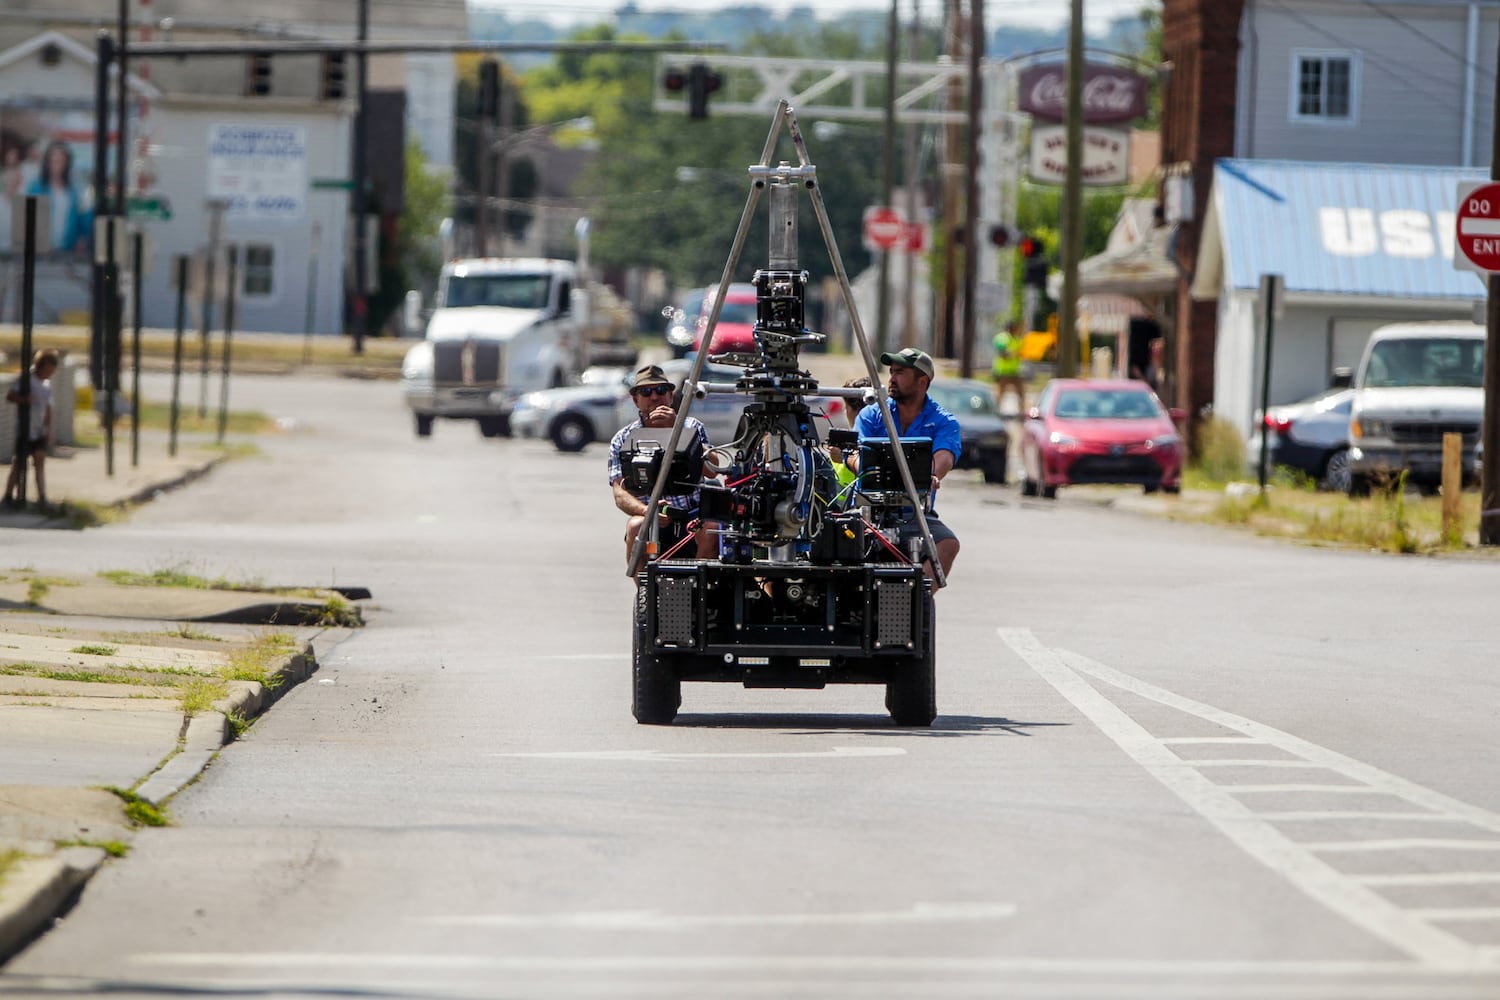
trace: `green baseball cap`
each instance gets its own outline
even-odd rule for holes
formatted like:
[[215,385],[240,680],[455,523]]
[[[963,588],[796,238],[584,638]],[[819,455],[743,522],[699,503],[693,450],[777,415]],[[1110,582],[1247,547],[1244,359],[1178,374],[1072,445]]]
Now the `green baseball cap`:
[[932,379],[935,374],[934,363],[928,354],[915,348],[908,347],[896,353],[883,353],[880,358],[881,362],[890,367],[905,367],[914,369]]

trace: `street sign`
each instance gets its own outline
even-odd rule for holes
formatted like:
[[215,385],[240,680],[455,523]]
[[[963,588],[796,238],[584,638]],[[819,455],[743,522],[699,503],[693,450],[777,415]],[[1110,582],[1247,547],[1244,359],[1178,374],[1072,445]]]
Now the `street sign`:
[[127,199],[127,216],[133,220],[170,221],[172,217],[171,205],[164,196],[132,196]]
[[313,178],[311,182],[312,190],[337,190],[352,191],[354,187],[353,179],[337,178]]
[[866,209],[863,218],[863,236],[865,247],[870,250],[889,251],[902,244],[907,235],[904,221],[900,213],[894,209],[886,206],[872,206]]
[[1461,254],[1479,270],[1500,274],[1500,182],[1480,185],[1461,197],[1457,214],[1457,235],[1456,244]]

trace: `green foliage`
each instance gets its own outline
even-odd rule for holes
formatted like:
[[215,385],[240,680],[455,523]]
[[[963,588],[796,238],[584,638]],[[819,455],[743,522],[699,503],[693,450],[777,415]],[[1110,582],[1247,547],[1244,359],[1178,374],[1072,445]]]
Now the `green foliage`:
[[442,220],[452,214],[452,201],[449,190],[450,177],[445,173],[431,171],[417,143],[413,141],[408,143],[405,153],[405,202],[399,223],[397,237],[401,269],[406,279],[400,286],[403,295],[406,288],[430,289],[441,267],[443,258],[439,232]]
[[122,841],[114,840],[98,840],[83,838],[78,838],[67,840],[57,841],[55,846],[60,849],[72,847],[90,847],[102,850],[109,856],[115,858],[124,858],[129,852],[130,846]]
[[118,797],[124,805],[124,813],[134,826],[144,826],[159,827],[168,825],[169,820],[164,811],[132,791],[113,786],[109,786],[105,789]]
[[112,645],[100,644],[85,644],[72,648],[70,652],[89,655],[110,656],[114,656],[118,651],[118,647]]
[[1221,484],[1241,479],[1246,468],[1246,446],[1236,427],[1232,423],[1214,415],[1200,425],[1196,439],[1197,449],[1194,459],[1196,470],[1207,482]]

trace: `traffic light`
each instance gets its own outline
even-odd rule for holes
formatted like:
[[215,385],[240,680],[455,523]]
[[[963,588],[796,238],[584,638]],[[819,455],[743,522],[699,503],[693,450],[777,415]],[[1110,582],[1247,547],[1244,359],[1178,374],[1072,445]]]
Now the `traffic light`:
[[1049,268],[1044,243],[1040,238],[1030,235],[1021,235],[1016,248],[1024,260],[1023,271],[1023,281],[1024,285],[1045,290]]
[[499,62],[494,59],[485,59],[480,63],[479,86],[479,116],[490,121],[497,121],[499,117],[500,99],[500,71]]
[[246,94],[250,96],[262,97],[271,94],[272,63],[270,54],[262,53],[252,53],[249,57],[247,65]]
[[320,82],[320,99],[330,101],[342,100],[346,93],[346,52],[329,52],[322,55]]
[[723,78],[708,67],[708,63],[694,63],[687,67],[687,78],[683,79],[681,70],[667,70],[666,78],[661,81],[668,90],[675,92],[687,87],[687,118],[708,118],[708,96],[723,85]]

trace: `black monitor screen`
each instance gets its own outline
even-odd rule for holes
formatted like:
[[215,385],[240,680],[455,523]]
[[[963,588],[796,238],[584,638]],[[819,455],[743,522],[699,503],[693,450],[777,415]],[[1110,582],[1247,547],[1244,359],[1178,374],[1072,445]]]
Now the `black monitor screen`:
[[[860,475],[860,489],[865,492],[893,492],[905,490],[892,443],[887,439],[869,439],[861,442]],[[900,443],[911,472],[913,484],[920,493],[929,489],[932,477],[932,440],[928,438],[904,438]]]

